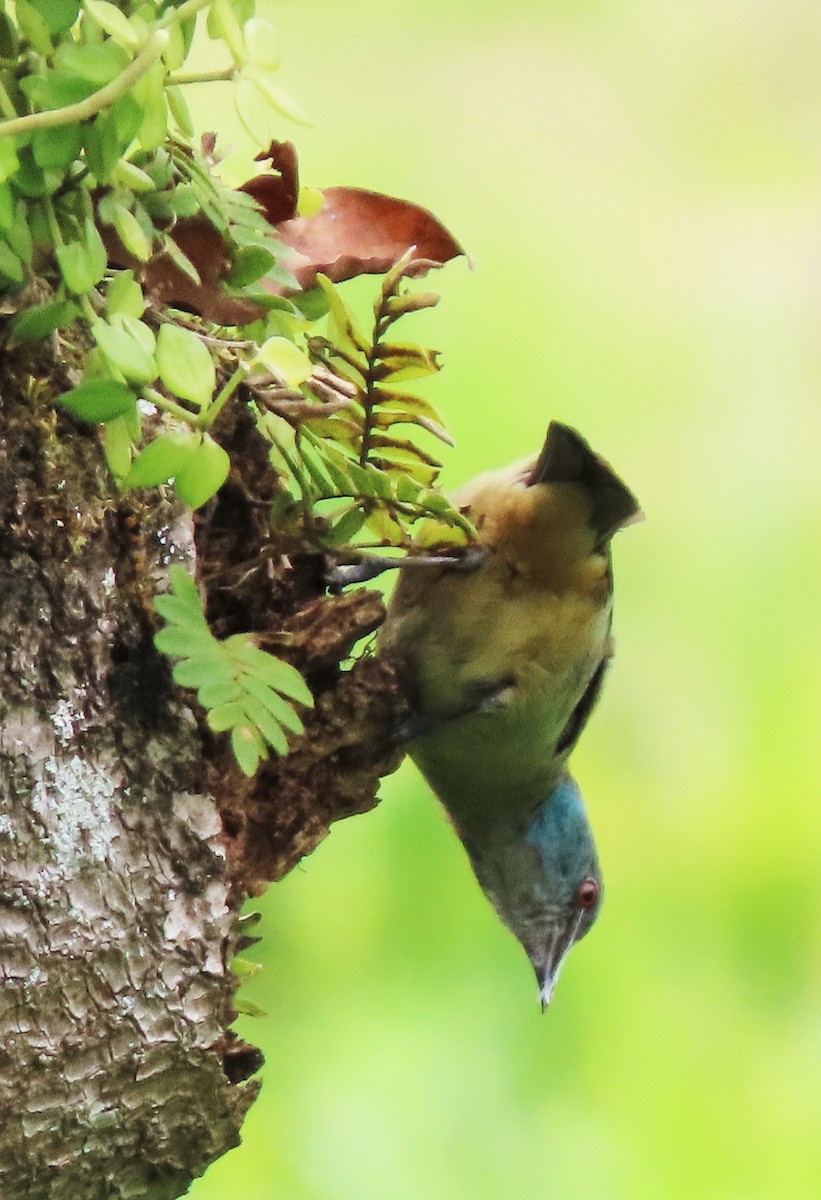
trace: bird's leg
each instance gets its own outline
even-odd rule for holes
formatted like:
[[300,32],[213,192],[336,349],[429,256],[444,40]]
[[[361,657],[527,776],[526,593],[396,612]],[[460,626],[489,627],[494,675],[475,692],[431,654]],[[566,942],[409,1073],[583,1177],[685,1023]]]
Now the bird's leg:
[[465,571],[475,570],[484,561],[487,551],[481,547],[472,547],[461,554],[406,555],[400,558],[358,553],[354,562],[337,564],[326,571],[326,582],[330,591],[336,594],[348,585],[365,583],[392,569],[403,570],[430,567],[443,567],[454,570]]

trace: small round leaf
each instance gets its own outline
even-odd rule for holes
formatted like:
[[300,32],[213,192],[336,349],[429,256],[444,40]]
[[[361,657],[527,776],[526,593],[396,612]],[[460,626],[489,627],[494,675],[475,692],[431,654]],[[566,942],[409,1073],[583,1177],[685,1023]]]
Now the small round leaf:
[[162,382],[175,396],[193,403],[202,409],[210,403],[216,384],[215,370],[212,356],[204,344],[193,332],[175,324],[168,323],[161,326],[157,338],[157,365]]
[[205,434],[200,444],[186,462],[182,470],[177,473],[175,479],[175,489],[179,497],[193,509],[198,508],[213,496],[227,479],[230,468],[230,460],[226,451],[213,440],[210,435]]
[[78,418],[92,424],[103,423],[128,413],[135,408],[135,396],[126,385],[111,379],[95,379],[86,381],[58,397],[57,403]]

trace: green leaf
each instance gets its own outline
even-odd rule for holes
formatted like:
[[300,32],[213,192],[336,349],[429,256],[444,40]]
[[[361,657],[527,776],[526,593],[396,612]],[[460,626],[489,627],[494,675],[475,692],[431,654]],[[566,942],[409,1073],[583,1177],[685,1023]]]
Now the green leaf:
[[[19,167],[14,177],[14,186],[19,193],[31,199],[38,199],[48,194],[54,180],[54,176],[48,176],[36,164],[31,153],[30,147],[26,147],[21,152]],[[4,139],[0,138],[0,146],[4,144]]]
[[260,146],[267,145],[272,135],[270,108],[256,81],[242,76],[233,90],[234,105],[241,122],[255,143]]
[[[258,733],[248,726],[237,725],[231,730],[231,746],[236,760],[240,768],[246,776],[253,776],[257,770],[260,760],[267,756],[264,744]],[[263,1010],[258,1010],[254,1013],[250,1013],[249,1002],[234,999],[234,1007],[240,1012],[240,1006],[244,1006],[245,1012],[251,1015],[259,1015]]]
[[51,39],[48,25],[36,6],[28,0],[17,0],[16,7],[17,20],[21,32],[36,51],[48,58],[53,54],[54,48]]
[[155,635],[153,640],[156,648],[167,656],[187,659],[219,654],[220,646],[207,629],[199,629],[191,627],[166,626]]
[[84,127],[84,139],[88,166],[97,181],[102,184],[108,183],[119,161],[124,148],[119,139],[114,115],[109,111],[103,111]]
[[200,208],[200,203],[195,189],[189,184],[177,184],[168,194],[171,210],[178,217],[190,217],[196,214]]
[[300,104],[265,70],[248,64],[243,70],[243,77],[239,86],[246,82],[254,85],[263,102],[278,113],[299,124],[310,126],[312,121]]
[[249,695],[266,708],[281,725],[298,735],[304,734],[304,726],[296,710],[279,693],[275,691],[266,683],[254,675],[245,674],[242,678],[242,686]]
[[440,297],[438,293],[432,292],[407,291],[401,294],[387,295],[384,299],[384,307],[391,318],[395,320],[408,313],[434,307],[438,304]]
[[34,202],[27,205],[28,223],[33,242],[38,246],[51,244],[51,232],[42,203]]
[[369,513],[366,520],[366,527],[385,545],[394,545],[399,546],[403,544],[404,532],[402,524],[384,508],[378,508]]
[[[384,430],[398,424],[413,424],[425,430],[447,445],[453,446],[453,441],[445,427],[424,416],[405,411],[385,411],[379,408],[372,415],[372,422],[375,428]],[[379,403],[377,388],[377,403]]]
[[255,17],[247,21],[244,27],[244,40],[250,62],[265,69],[276,70],[280,65],[281,58],[278,34],[275,27],[269,21]]
[[324,465],[332,479],[339,494],[344,495],[354,495],[356,491],[356,485],[350,473],[350,467],[355,465],[334,447],[326,444],[321,447]]
[[54,128],[36,129],[32,138],[32,151],[36,164],[44,170],[64,171],[80,154],[84,140],[84,133],[80,123],[70,123]]
[[162,249],[172,260],[175,265],[197,284],[201,282],[199,273],[194,265],[179,247],[172,237],[166,234],[162,240]]
[[[241,699],[244,691],[236,679],[233,672],[229,670],[227,679],[209,679],[197,687],[197,697],[200,704],[207,709],[213,708],[226,703]],[[195,660],[186,660],[190,662]]]
[[23,75],[19,83],[20,89],[28,98],[32,109],[41,111],[61,108],[84,100],[96,90],[94,84],[64,70],[57,69],[51,70],[42,69],[34,73]]
[[171,564],[168,574],[170,587],[173,593],[183,599],[194,608],[202,610],[201,598],[196,584],[189,571],[179,564]]
[[136,404],[134,393],[125,385],[112,379],[95,379],[86,381],[57,397],[57,403],[78,418],[92,424],[103,423],[131,412]]
[[173,323],[165,323],[160,328],[157,340],[157,367],[163,383],[173,394],[196,405],[202,410],[210,404],[216,385],[215,367],[211,353],[197,335],[191,331]]
[[206,433],[192,455],[187,460],[183,468],[176,475],[174,484],[177,495],[193,509],[200,507],[216,493],[228,477],[230,469],[230,459],[225,450]]
[[14,252],[26,266],[31,266],[33,254],[33,240],[29,220],[29,211],[28,206],[24,200],[20,199],[15,208],[15,218],[12,226],[6,233],[6,238]]
[[195,604],[186,596],[181,596],[174,593],[165,593],[155,597],[153,603],[154,608],[168,624],[189,625],[193,624],[208,628],[197,596]]
[[387,380],[398,381],[424,377],[436,373],[441,369],[437,359],[437,352],[425,349],[416,345],[395,343],[391,344],[384,343],[374,347],[374,357],[380,361],[378,367],[374,372],[374,377],[378,380]]
[[430,464],[422,460],[419,456],[400,451],[386,449],[373,457],[373,465],[395,479],[400,478],[404,475],[409,475],[423,487],[430,487],[438,476],[440,466]]
[[122,96],[112,105],[111,110],[118,138],[125,148],[136,135],[140,127],[143,117],[143,110],[130,91]]
[[360,507],[356,506],[347,509],[342,516],[333,522],[323,537],[323,543],[334,547],[346,544],[359,532],[365,522],[366,514]]
[[166,96],[170,111],[181,133],[187,138],[195,137],[196,128],[187,103],[180,87],[176,86],[166,87]]
[[333,345],[352,357],[355,362],[365,364],[365,356],[371,352],[371,344],[358,329],[353,315],[346,305],[338,291],[327,277],[320,273],[317,276],[317,281],[329,303],[329,337]]
[[177,625],[167,625],[154,636],[154,644],[161,654],[167,654],[168,658],[177,659],[197,658],[197,656],[213,653],[211,647],[215,640],[207,629],[198,630],[186,625],[184,629]]
[[5,241],[0,240],[0,284],[15,287],[23,282],[25,275],[24,265],[19,258]]
[[302,465],[315,485],[320,498],[329,498],[336,496],[336,490],[333,482],[321,458],[308,444],[302,448]]
[[278,335],[267,339],[259,348],[253,361],[262,363],[283,381],[286,386],[293,389],[309,378],[313,370],[311,360],[289,339]]
[[106,460],[110,470],[115,479],[120,480],[128,473],[131,465],[131,433],[127,419],[123,417],[118,417],[106,423],[104,427],[103,442]]
[[176,21],[167,27],[168,43],[162,55],[163,62],[170,73],[177,70],[184,64],[188,51],[187,40],[180,24]]
[[238,13],[230,0],[214,0],[208,13],[207,24],[208,33],[211,38],[224,40],[231,55],[238,63],[245,60],[247,52]]
[[16,174],[19,168],[20,164],[15,144],[14,139],[6,137],[0,139],[0,183],[4,183],[10,178]]
[[58,329],[69,325],[79,314],[79,308],[73,301],[63,300],[39,305],[19,311],[11,322],[10,333],[12,340],[21,342],[42,340]]
[[13,191],[8,184],[0,184],[0,231],[7,233],[12,230],[15,222],[15,199]]
[[201,438],[200,434],[192,430],[171,430],[160,435],[151,442],[137,455],[129,472],[123,482],[125,488],[157,486],[178,475],[198,448]]
[[134,214],[122,203],[114,203],[111,207],[111,213],[115,229],[125,249],[137,259],[142,262],[149,261],[152,251],[152,242],[146,235]]
[[108,263],[108,255],[101,236],[95,222],[91,217],[87,217],[84,224],[85,240],[92,272],[95,276],[95,282],[99,282],[106,270]]
[[109,318],[116,316],[128,316],[138,319],[142,316],[146,306],[146,302],[140,284],[135,280],[133,270],[121,270],[113,274],[107,290],[107,311]]
[[422,485],[404,473],[397,481],[396,486],[396,492],[397,500],[404,503],[415,503],[424,490]]
[[297,204],[297,216],[306,217],[316,215],[324,206],[325,200],[321,190],[307,185],[302,185],[299,189]]
[[264,276],[273,264],[275,260],[270,251],[258,246],[243,246],[236,249],[230,271],[225,278],[225,282],[231,287],[240,288],[245,287]]
[[95,276],[89,250],[83,242],[70,242],[55,248],[55,253],[63,280],[70,291],[79,295],[85,294],[92,289],[98,280]]
[[235,701],[220,705],[210,710],[207,719],[209,727],[216,732],[223,732],[237,725],[246,724],[247,718],[243,704]]
[[40,13],[50,34],[59,34],[64,32],[72,26],[77,18],[80,6],[79,0],[31,0],[32,7]]
[[288,752],[288,742],[281,726],[267,708],[251,697],[246,697],[243,706],[247,718],[251,720],[269,744],[278,754],[283,755]]
[[109,363],[129,381],[139,384],[153,383],[157,376],[157,367],[151,348],[146,346],[145,338],[136,331],[142,328],[153,343],[153,336],[149,328],[133,318],[124,317],[119,324],[113,325],[103,321],[97,322],[92,328],[92,334]]
[[139,46],[139,37],[136,31],[122,11],[107,0],[84,0],[84,7],[102,29],[120,45],[132,49]]
[[313,698],[301,674],[293,666],[258,648],[244,635],[238,635],[236,642],[233,637],[226,640],[226,646],[230,645],[230,653],[258,678],[279,692],[308,706],[313,706]]
[[349,473],[359,495],[366,497],[378,497],[382,499],[389,499],[391,495],[390,481],[384,478],[378,471],[361,467],[357,464],[352,463],[349,467]]
[[[54,65],[69,74],[76,75],[94,85],[95,89],[101,88],[114,80],[129,64],[130,56],[121,46],[111,40],[95,44],[70,40],[62,40],[58,46],[54,56]],[[54,0],[45,0],[45,3],[49,8]]]
[[125,158],[121,158],[118,162],[114,174],[114,180],[115,186],[124,188],[137,193],[153,193],[155,189],[154,181],[147,173]]
[[16,27],[8,15],[3,10],[0,14],[0,57],[14,60],[19,56],[20,45]]
[[162,61],[157,61],[141,79],[137,91],[138,100],[142,94],[143,116],[137,136],[141,146],[147,152],[154,151],[166,141],[168,130],[168,109],[164,93],[165,69]]
[[[210,656],[206,655],[191,659],[182,659],[174,668],[172,674],[175,684],[179,684],[180,688],[190,688],[198,693],[198,699],[204,708],[215,708],[220,704],[232,702],[242,694],[231,670],[226,671],[220,644],[214,637],[214,655]],[[199,692],[210,694],[211,703],[205,702]]]

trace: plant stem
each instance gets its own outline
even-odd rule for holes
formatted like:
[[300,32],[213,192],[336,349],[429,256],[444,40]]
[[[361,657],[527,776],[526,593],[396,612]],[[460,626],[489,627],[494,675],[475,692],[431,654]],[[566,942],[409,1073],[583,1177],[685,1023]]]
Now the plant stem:
[[159,28],[167,28],[174,24],[179,23],[194,15],[203,9],[210,6],[213,0],[185,0],[187,1],[176,8],[167,9],[166,13],[159,23]]
[[233,373],[221,390],[211,406],[207,410],[203,417],[202,423],[206,428],[211,426],[246,374],[245,367],[240,365]]
[[173,74],[168,77],[167,84],[173,86],[185,86],[190,84],[229,81],[236,75],[236,67],[232,66],[219,71],[205,72],[179,73]]
[[0,137],[16,135],[38,129],[49,128],[86,120],[109,106],[117,99],[131,89],[161,55],[168,44],[169,36],[165,29],[159,27],[150,37],[141,51],[123,72],[108,84],[83,100],[63,108],[34,113],[0,122]]
[[87,294],[82,294],[78,298],[83,317],[91,329],[99,318],[92,305]]
[[154,388],[146,387],[141,390],[141,396],[159,409],[183,421],[188,425],[194,428],[200,427],[200,422],[197,416],[165,396]]
[[61,247],[64,243],[64,239],[57,218],[52,198],[49,196],[44,196],[42,202],[43,210],[46,216],[46,220],[54,247]]

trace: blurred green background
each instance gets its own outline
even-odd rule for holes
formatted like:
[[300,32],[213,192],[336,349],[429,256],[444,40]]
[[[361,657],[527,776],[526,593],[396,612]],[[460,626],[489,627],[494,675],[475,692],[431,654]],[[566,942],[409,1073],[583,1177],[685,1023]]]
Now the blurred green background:
[[[269,1014],[240,1028],[267,1053],[262,1094],[245,1124],[244,1142],[191,1189],[195,1200],[496,1200],[509,1197],[594,1200],[816,1200],[821,1193],[821,922],[817,878],[821,847],[819,688],[821,349],[821,23],[812,0],[574,0],[435,0],[283,0],[266,8],[283,32],[283,81],[314,117],[314,128],[282,127],[299,145],[305,183],[365,185],[426,204],[465,242],[477,270],[454,263],[436,278],[444,303],[405,331],[441,348],[447,369],[429,390],[458,440],[444,474],[448,485],[537,449],[550,416],[571,422],[612,462],[641,498],[648,520],[616,539],[616,658],[602,702],[573,760],[598,837],[608,894],[596,931],[572,953],[549,1013],[541,1017],[530,965],[479,894],[461,850],[418,775],[407,765],[386,784],[376,812],[339,824],[319,850],[262,900],[265,970],[246,989]],[[198,123],[248,151],[223,84],[190,89]]]

